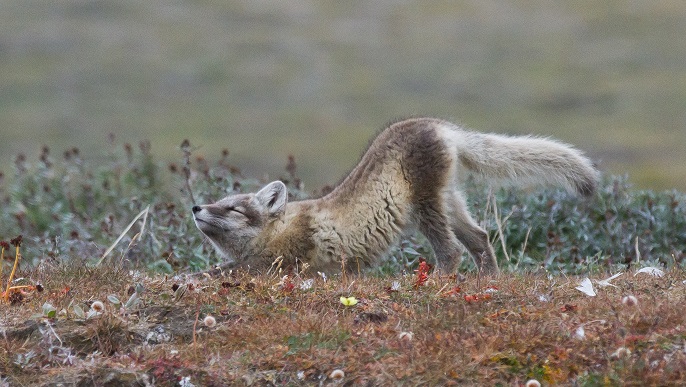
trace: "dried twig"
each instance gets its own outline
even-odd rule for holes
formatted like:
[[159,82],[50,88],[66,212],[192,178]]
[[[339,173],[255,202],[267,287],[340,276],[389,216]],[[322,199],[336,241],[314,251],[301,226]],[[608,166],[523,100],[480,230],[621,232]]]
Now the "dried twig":
[[200,305],[199,294],[198,296],[196,308],[196,313],[195,320],[193,326],[193,347],[197,352],[197,336],[196,331],[197,325],[199,318],[200,309]]
[[501,221],[500,216],[497,205],[497,201],[495,197],[493,192],[491,191],[489,196],[493,196],[492,204],[494,216],[503,252],[508,262],[510,262],[510,258],[507,249]]
[[190,183],[191,171],[190,164],[191,166],[190,156],[191,158],[191,148],[189,140],[185,139],[182,143],[180,147],[183,154],[183,158],[184,162],[183,169],[185,179],[185,185],[191,199],[193,205],[196,205],[196,201],[193,194]]
[[133,226],[139,218],[144,217],[143,223],[140,234],[142,236],[150,206],[149,205],[135,217],[124,230],[115,241],[105,252],[97,263],[96,266],[100,265],[106,257],[116,246],[124,237],[127,233]]

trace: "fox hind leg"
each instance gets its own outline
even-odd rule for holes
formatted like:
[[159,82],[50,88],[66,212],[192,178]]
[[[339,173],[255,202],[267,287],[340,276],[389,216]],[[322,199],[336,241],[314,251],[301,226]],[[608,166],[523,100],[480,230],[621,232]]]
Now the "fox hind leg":
[[493,249],[488,240],[488,233],[478,225],[468,212],[466,202],[463,196],[458,192],[452,192],[452,199],[446,206],[449,210],[450,225],[456,237],[466,248],[472,256],[479,270],[485,274],[497,274],[499,269]]
[[440,202],[433,201],[428,203],[423,203],[417,207],[418,229],[428,239],[434,251],[437,261],[437,267],[441,272],[449,274],[454,272],[457,265],[458,259],[462,254],[463,250],[452,229],[450,221],[446,215],[445,208]]

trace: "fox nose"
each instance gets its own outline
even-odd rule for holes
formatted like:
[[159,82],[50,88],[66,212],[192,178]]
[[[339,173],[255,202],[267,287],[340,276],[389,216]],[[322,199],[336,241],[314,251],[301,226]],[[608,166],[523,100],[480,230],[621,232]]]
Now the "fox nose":
[[197,212],[201,211],[201,207],[196,205],[192,207],[192,211],[193,213],[197,213]]

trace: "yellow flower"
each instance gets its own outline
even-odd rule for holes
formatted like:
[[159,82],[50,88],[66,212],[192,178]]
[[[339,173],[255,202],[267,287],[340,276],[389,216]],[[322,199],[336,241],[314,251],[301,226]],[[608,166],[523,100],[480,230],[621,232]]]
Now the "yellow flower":
[[358,302],[358,300],[354,297],[345,297],[341,296],[340,299],[340,301],[343,305],[348,306],[353,306],[357,304]]

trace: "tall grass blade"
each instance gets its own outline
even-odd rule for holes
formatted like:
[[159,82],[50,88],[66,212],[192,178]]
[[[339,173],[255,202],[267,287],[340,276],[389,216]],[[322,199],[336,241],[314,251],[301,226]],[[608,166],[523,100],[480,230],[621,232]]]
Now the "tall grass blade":
[[140,234],[142,236],[150,206],[149,205],[135,217],[123,231],[113,244],[108,248],[97,263],[96,266],[99,266],[109,254],[124,237],[137,221],[143,216],[143,223]]

